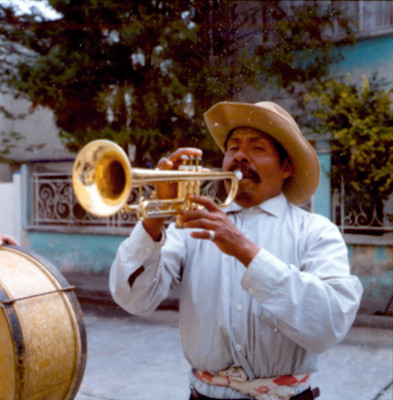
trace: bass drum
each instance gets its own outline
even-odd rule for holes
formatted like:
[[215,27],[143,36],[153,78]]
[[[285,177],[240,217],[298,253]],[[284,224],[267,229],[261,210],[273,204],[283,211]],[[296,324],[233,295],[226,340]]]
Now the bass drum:
[[82,312],[75,294],[62,274],[46,260],[35,253],[16,246],[0,246],[0,400],[54,400],[73,399],[77,394],[84,372],[87,353],[86,334]]

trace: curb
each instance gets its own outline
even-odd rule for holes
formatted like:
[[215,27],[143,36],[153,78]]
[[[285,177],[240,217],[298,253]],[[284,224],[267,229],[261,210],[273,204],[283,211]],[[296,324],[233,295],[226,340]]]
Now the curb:
[[392,330],[393,328],[393,316],[382,315],[362,314],[358,314],[354,322],[353,326],[364,327],[378,328],[383,329],[388,329]]

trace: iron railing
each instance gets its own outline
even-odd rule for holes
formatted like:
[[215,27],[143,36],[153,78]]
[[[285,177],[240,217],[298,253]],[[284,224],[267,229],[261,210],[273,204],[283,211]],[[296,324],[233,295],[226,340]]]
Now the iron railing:
[[[32,208],[31,227],[35,228],[44,227],[68,227],[74,230],[78,227],[103,228],[129,228],[134,226],[137,221],[136,216],[129,213],[120,212],[112,216],[103,218],[95,216],[84,210],[77,200],[73,191],[71,175],[62,173],[44,173],[41,172],[32,174]],[[222,189],[219,181],[209,181],[202,184],[201,193],[209,196],[219,202],[220,201]],[[138,189],[134,189],[128,201],[130,203],[137,203],[140,194]],[[145,186],[142,190],[142,194],[146,199],[150,194],[153,187]]]
[[[73,191],[71,175],[62,173],[41,173],[32,173],[32,211],[31,226],[36,228],[43,227],[60,227],[74,229],[79,227],[102,228],[109,228],[113,230],[133,227],[137,221],[135,215],[120,212],[112,216],[103,218],[95,217],[83,209],[78,202]],[[393,215],[387,211],[381,212],[380,206],[366,207],[356,203],[346,201],[345,186],[344,183],[340,189],[333,192],[332,199],[332,220],[340,229],[343,233],[372,234],[380,235],[389,232],[393,232]],[[219,202],[223,195],[223,188],[219,181],[209,181],[202,185],[202,194],[210,196]],[[139,198],[139,190],[134,188],[128,203],[136,203]],[[148,197],[152,189],[151,187],[143,187],[143,197]],[[310,203],[302,206],[307,209],[311,209]]]
[[346,192],[347,189],[342,179],[340,188],[333,191],[332,198],[332,221],[338,226],[342,233],[381,235],[386,233],[393,232],[393,215],[388,209],[392,207],[393,197],[388,201],[376,204],[366,205],[356,200],[356,196],[353,195],[349,196]]

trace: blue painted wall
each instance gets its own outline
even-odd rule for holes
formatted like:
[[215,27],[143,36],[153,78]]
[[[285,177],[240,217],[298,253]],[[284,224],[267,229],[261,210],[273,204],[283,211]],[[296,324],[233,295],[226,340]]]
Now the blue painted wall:
[[64,273],[68,273],[79,272],[97,274],[107,273],[113,261],[118,247],[125,237],[121,236],[80,234],[49,232],[29,231],[28,236],[28,247],[44,257],[54,264],[58,269]]
[[353,75],[365,74],[368,76],[376,71],[380,71],[381,75],[393,78],[393,36],[386,36],[388,37],[383,37],[358,41],[354,46],[346,49],[343,52],[345,59],[333,69],[344,72],[349,72]]
[[317,151],[321,169],[321,173],[319,185],[314,195],[313,208],[314,212],[325,216],[330,219],[331,209],[331,199],[330,178],[331,162],[330,147],[327,142],[321,142],[317,144]]

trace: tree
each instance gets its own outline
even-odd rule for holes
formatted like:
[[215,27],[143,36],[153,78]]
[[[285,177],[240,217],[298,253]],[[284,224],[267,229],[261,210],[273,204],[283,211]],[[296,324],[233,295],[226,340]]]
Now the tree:
[[363,76],[363,85],[352,84],[349,74],[345,80],[330,80],[318,85],[315,89],[307,95],[307,102],[314,102],[314,109],[313,114],[315,118],[312,129],[317,132],[331,137],[332,163],[332,188],[339,188],[344,181],[346,190],[346,201],[349,205],[360,204],[367,207],[378,206],[383,214],[383,203],[393,191],[393,108],[392,97],[393,89],[386,89],[386,83],[379,81],[375,75],[370,80]]
[[[345,19],[332,9],[316,7],[318,2],[305,2],[300,6],[295,2],[200,0],[135,0],[131,2],[120,2],[112,0],[49,0],[49,4],[63,16],[57,20],[49,21],[39,14],[17,16],[12,9],[0,7],[0,38],[3,46],[11,46],[19,52],[17,59],[13,58],[3,75],[3,83],[32,100],[33,104],[51,108],[69,149],[75,151],[94,138],[105,137],[113,140],[124,146],[130,142],[135,144],[137,164],[142,164],[149,152],[154,160],[168,150],[184,145],[197,145],[212,153],[216,150],[203,125],[203,113],[217,101],[226,100],[258,101],[260,91],[267,88],[272,99],[271,90],[278,87],[296,98],[306,82],[315,82],[327,73],[327,65],[340,59],[339,47],[352,41]],[[336,22],[346,33],[341,40],[333,39],[329,34]]]

